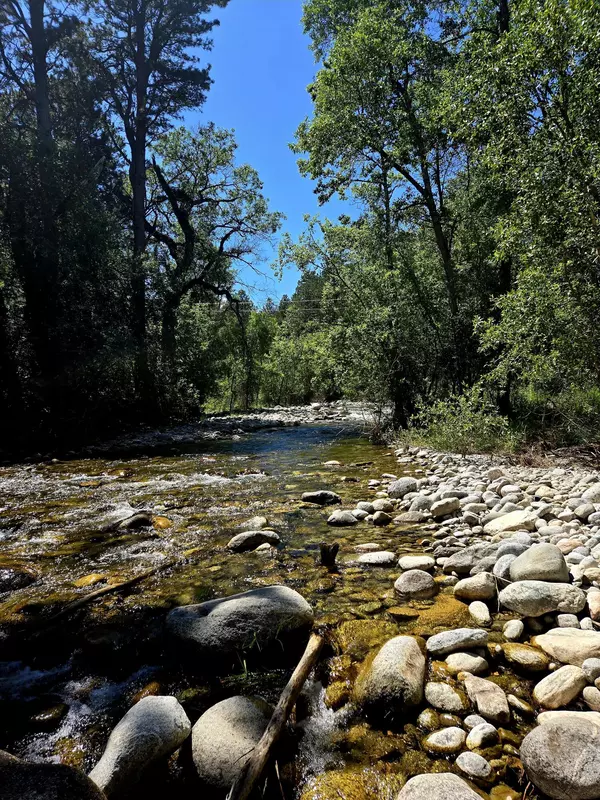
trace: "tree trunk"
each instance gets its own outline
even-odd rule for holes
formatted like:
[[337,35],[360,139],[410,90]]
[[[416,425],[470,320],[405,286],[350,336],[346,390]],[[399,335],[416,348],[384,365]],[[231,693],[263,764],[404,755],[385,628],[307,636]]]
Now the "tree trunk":
[[509,32],[510,22],[509,0],[499,0],[498,13],[497,12],[498,22],[498,27],[500,35]]
[[132,297],[132,331],[136,352],[135,372],[138,395],[146,403],[153,405],[153,391],[148,359],[146,332],[146,279],[144,263],[144,256],[146,244],[145,229],[146,203],[146,169],[148,68],[146,58],[145,25],[146,21],[146,0],[139,0],[135,17],[136,108],[133,134],[130,138],[131,157],[130,176],[132,192],[133,243],[131,289]]

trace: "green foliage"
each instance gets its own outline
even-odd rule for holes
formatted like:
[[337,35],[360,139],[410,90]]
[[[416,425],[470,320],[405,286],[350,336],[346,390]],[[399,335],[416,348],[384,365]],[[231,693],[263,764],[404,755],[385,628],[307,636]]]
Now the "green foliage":
[[435,401],[431,405],[421,408],[411,421],[411,429],[406,433],[409,439],[416,433],[424,443],[438,450],[463,454],[486,452],[513,451],[519,443],[519,437],[512,431],[506,418],[500,416],[496,407],[485,395],[480,386],[474,386],[468,392]]

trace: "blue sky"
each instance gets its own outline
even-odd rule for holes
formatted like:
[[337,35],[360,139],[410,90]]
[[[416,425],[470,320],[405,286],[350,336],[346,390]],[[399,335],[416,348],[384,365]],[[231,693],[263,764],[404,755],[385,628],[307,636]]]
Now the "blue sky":
[[[313,110],[306,88],[318,70],[309,47],[310,41],[302,32],[302,0],[231,0],[226,8],[215,11],[222,24],[213,30],[214,48],[207,56],[212,66],[213,85],[202,111],[186,115],[186,124],[213,122],[219,126],[235,130],[240,161],[249,163],[258,171],[273,209],[283,212],[288,217],[282,228],[296,238],[303,228],[303,214],[318,214],[319,209],[312,182],[299,174],[295,156],[289,148],[297,126]],[[253,298],[261,305],[268,295],[276,299],[293,292],[298,279],[298,271],[288,270],[281,281],[275,279],[269,265],[276,254],[265,251],[266,261],[260,268],[269,275],[259,278],[247,268],[240,276],[241,280],[254,285]],[[320,214],[334,219],[349,209],[339,201],[333,200],[321,209]]]

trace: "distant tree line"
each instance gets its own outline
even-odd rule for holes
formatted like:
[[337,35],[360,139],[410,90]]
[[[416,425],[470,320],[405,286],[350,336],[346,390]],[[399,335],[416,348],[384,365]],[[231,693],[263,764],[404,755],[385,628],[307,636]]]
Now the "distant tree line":
[[393,424],[402,427],[449,414],[447,424],[496,416],[524,435],[579,442],[600,435],[600,326],[600,5],[594,0],[306,0],[303,21],[317,60],[312,115],[299,125],[294,144],[301,172],[314,180],[322,203],[335,194],[353,200],[355,214],[337,219],[310,218],[298,240],[280,239],[279,269],[294,265],[302,276],[293,297],[259,308],[236,285],[236,270],[255,263],[281,226],[282,216],[269,209],[257,172],[236,160],[233,134],[208,124],[192,131],[176,124],[180,113],[201,106],[212,83],[205,59],[215,10],[228,0],[92,0],[64,5],[53,0],[3,0],[0,12],[0,414],[5,444],[21,437],[86,437],[140,423],[188,417],[199,412],[350,397],[393,407]]

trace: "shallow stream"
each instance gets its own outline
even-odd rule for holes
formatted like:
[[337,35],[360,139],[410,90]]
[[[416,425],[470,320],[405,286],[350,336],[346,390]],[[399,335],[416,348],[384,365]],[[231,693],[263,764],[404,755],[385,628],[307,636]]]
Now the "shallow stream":
[[[373,766],[379,794],[381,775],[404,776],[438,768],[419,748],[416,732],[374,729],[361,720],[350,720],[343,705],[359,664],[376,647],[399,632],[424,633],[469,624],[466,607],[446,592],[412,610],[397,609],[392,586],[400,570],[357,566],[355,545],[371,541],[397,553],[422,552],[432,544],[425,532],[360,523],[352,528],[332,529],[325,524],[329,511],[300,502],[303,491],[326,488],[341,494],[345,509],[374,498],[377,488],[367,484],[386,473],[405,474],[390,450],[370,444],[350,429],[326,425],[283,428],[139,458],[70,460],[0,468],[0,569],[27,568],[37,579],[28,586],[0,596],[0,748],[29,759],[62,761],[89,770],[97,761],[112,727],[140,693],[176,694],[193,722],[209,705],[232,694],[258,694],[275,702],[290,670],[241,662],[232,674],[207,679],[182,666],[162,632],[168,609],[279,582],[300,591],[314,607],[319,621],[331,626],[332,645],[326,662],[305,693],[304,737],[281,780],[299,788],[325,769]],[[197,797],[198,787],[184,753],[157,774],[152,773],[130,797],[164,797],[168,786],[176,787],[177,798]],[[230,554],[223,548],[243,522],[256,515],[264,515],[283,541],[277,552]],[[145,580],[126,593],[108,594],[49,628],[46,620],[71,600],[175,558],[176,565]],[[331,573],[319,565],[319,542],[340,542],[339,571]],[[114,530],[114,523],[138,510],[150,512],[154,525],[136,530]],[[503,679],[512,692],[523,693],[524,682],[507,674]],[[202,664],[197,672],[210,675],[210,665]],[[326,706],[322,683],[329,686]],[[342,466],[323,466],[332,459]]]

